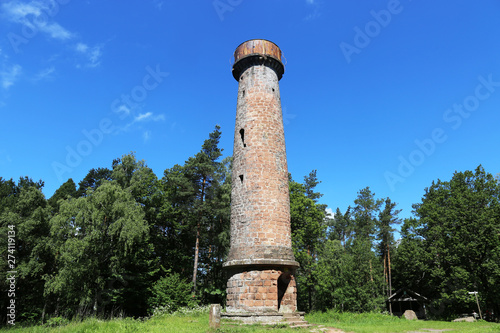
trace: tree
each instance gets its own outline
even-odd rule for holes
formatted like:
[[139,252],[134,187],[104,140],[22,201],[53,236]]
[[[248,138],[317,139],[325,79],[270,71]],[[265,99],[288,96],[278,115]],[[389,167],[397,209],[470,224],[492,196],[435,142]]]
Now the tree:
[[213,183],[211,191],[214,194],[206,197],[208,198],[205,203],[211,213],[212,218],[208,219],[208,225],[206,235],[204,238],[205,245],[201,253],[202,265],[202,271],[205,272],[202,281],[202,300],[205,304],[222,303],[226,300],[225,293],[227,280],[225,272],[223,269],[223,262],[229,252],[230,244],[230,219],[231,211],[230,207],[231,189],[231,175],[232,157],[227,157],[221,162],[221,167],[217,173],[217,182]]
[[[353,226],[354,236],[352,248],[359,258],[364,258],[368,259],[370,278],[370,284],[372,287],[372,297],[375,298],[377,294],[378,285],[374,285],[373,282],[377,281],[378,277],[373,267],[372,251],[362,254],[362,251],[372,247],[378,224],[377,217],[383,200],[379,199],[375,199],[375,194],[367,187],[359,191],[357,197],[354,201],[355,205],[353,209],[353,216],[354,222]],[[364,266],[361,264],[360,268]]]
[[353,221],[351,215],[351,207],[349,206],[343,215],[338,207],[337,208],[334,217],[329,223],[328,230],[328,239],[333,240],[339,240],[342,246],[345,248],[347,243],[351,240],[353,229]]
[[[89,189],[95,190],[104,180],[111,180],[111,171],[107,168],[100,168],[94,169],[93,167],[88,173],[83,180],[79,182],[79,187],[77,193],[77,197],[85,196]],[[113,166],[117,161],[118,160],[113,160]]]
[[291,218],[291,229],[292,245],[294,252],[295,258],[302,267],[297,274],[298,291],[299,295],[307,295],[307,302],[304,302],[302,298],[299,298],[299,306],[311,310],[313,306],[313,295],[315,282],[313,272],[315,268],[319,245],[324,241],[326,228],[325,215],[325,211],[326,205],[317,204],[315,200],[323,195],[313,192],[315,186],[319,183],[316,179],[316,171],[312,171],[305,179],[305,184],[296,183],[289,175],[290,210]]
[[346,262],[344,278],[347,284],[346,301],[346,311],[364,312],[371,311],[380,311],[384,304],[383,281],[381,266],[372,264],[378,261],[376,256],[372,249],[372,243],[366,238],[361,237],[354,239],[347,249],[348,256]]
[[130,192],[122,189],[117,183],[105,181],[95,190],[89,190],[85,197],[62,202],[59,213],[51,219],[51,235],[53,239],[58,270],[47,279],[46,292],[58,295],[60,309],[64,309],[66,315],[94,313],[102,314],[116,307],[123,309],[124,305],[134,300],[127,298],[129,289],[134,287],[137,280],[150,273],[146,269],[152,248],[148,243],[149,230],[140,205],[135,201]]
[[382,258],[384,270],[384,277],[387,293],[387,297],[391,297],[392,292],[391,259],[391,249],[394,245],[394,239],[393,234],[395,230],[392,225],[401,223],[397,215],[399,214],[401,210],[394,210],[397,204],[392,202],[390,198],[386,198],[384,209],[380,212],[378,222],[378,231],[377,240],[379,241],[378,246],[378,250],[379,254]]
[[403,229],[403,239],[398,250],[398,267],[410,260],[407,256],[414,250],[412,257],[418,256],[415,261],[418,265],[413,284],[419,284],[426,295],[437,295],[434,300],[431,314],[435,316],[448,317],[467,312],[476,307],[474,298],[469,295],[468,291],[478,291],[482,308],[499,314],[500,306],[498,299],[500,292],[500,184],[480,166],[475,171],[455,172],[451,180],[434,182],[426,189],[421,203],[413,205],[418,220],[406,220]]
[[16,196],[18,189],[15,183],[12,179],[8,180],[4,180],[1,176],[0,179],[0,214],[8,208],[12,208],[15,206]]
[[348,295],[350,291],[349,283],[346,279],[348,260],[350,259],[341,243],[339,239],[328,239],[320,248],[318,252],[318,261],[314,273],[316,302],[316,306],[317,310],[337,309],[343,311],[349,307]]
[[[159,216],[160,221],[159,225],[159,233],[162,237],[156,249],[160,258],[161,265],[170,270],[181,274],[185,276],[193,264],[192,255],[193,257],[192,249],[195,242],[195,236],[192,230],[192,223],[193,207],[195,199],[195,190],[192,183],[186,176],[183,165],[175,165],[174,167],[165,170],[163,178],[161,180],[161,190],[163,194],[163,198]],[[188,275],[192,278],[191,274]]]
[[[35,182],[27,177],[23,177],[16,183],[11,180],[7,181],[0,179],[0,228],[2,244],[7,244],[7,230],[14,231],[15,251],[9,253],[6,246],[0,247],[0,263],[1,267],[7,267],[7,254],[13,255],[15,259],[16,283],[15,297],[17,314],[16,321],[32,321],[43,319],[47,304],[47,300],[44,296],[44,284],[43,277],[47,274],[51,273],[53,258],[50,251],[49,226],[49,213],[46,200],[41,190],[43,181]],[[7,291],[7,270],[1,270],[0,275],[0,288]],[[6,322],[5,317],[8,298],[4,296],[0,304],[2,322]]]
[[373,242],[377,226],[377,215],[383,200],[379,199],[375,199],[375,194],[367,186],[358,192],[358,196],[354,201],[355,205],[353,209],[353,213],[354,223],[353,228],[356,238],[363,238]]
[[[183,166],[177,165],[170,169],[165,170],[162,187],[168,199],[166,204],[161,208],[164,227],[169,239],[169,248],[173,249],[173,254],[179,258],[183,269],[187,268],[184,264],[193,257],[192,253],[187,252],[187,248],[192,248],[190,244],[194,244],[194,261],[192,265],[192,274],[193,296],[197,295],[198,275],[200,271],[200,257],[208,257],[207,253],[211,253],[212,246],[207,242],[208,237],[214,236],[214,226],[220,224],[220,212],[219,191],[226,178],[226,174],[223,163],[218,161],[222,154],[222,150],[218,146],[221,135],[220,128],[217,124],[214,131],[209,134],[209,138],[203,142],[201,151],[187,160]],[[224,202],[229,203],[227,195]],[[230,188],[226,184],[225,191]],[[172,248],[178,244],[177,250]],[[173,271],[177,271],[180,267],[176,267]],[[191,235],[194,228],[195,234]],[[207,272],[205,268],[201,271]],[[228,221],[224,220],[227,226]]]
[[221,136],[220,127],[217,125],[212,133],[209,134],[209,138],[203,143],[201,151],[193,157],[189,158],[186,162],[185,170],[188,178],[193,184],[197,199],[195,203],[194,211],[197,216],[196,225],[196,235],[192,284],[193,282],[193,295],[196,294],[199,253],[200,249],[200,241],[202,224],[210,215],[209,207],[205,203],[207,195],[210,195],[211,190],[218,181],[217,173],[222,165],[217,161],[222,154],[222,149],[218,148],[218,144]]
[[72,197],[74,198],[78,196],[76,188],[76,184],[74,182],[71,178],[62,185],[57,189],[51,198],[47,201],[50,206],[51,206],[53,215],[59,211],[59,207],[60,203],[59,200],[63,200],[69,198],[67,197]]
[[426,281],[430,271],[427,265],[426,255],[424,251],[424,240],[421,235],[420,224],[418,220],[414,218],[406,218],[401,228],[401,238],[398,246],[394,249],[393,272],[395,285],[396,289],[405,287],[423,294],[429,296],[432,294],[426,288]]
[[303,184],[305,188],[305,193],[308,198],[313,200],[314,202],[318,202],[316,201],[324,195],[322,194],[314,191],[317,185],[321,183],[322,182],[317,179],[317,170],[312,170],[309,174],[308,176],[304,176],[304,182]]
[[319,311],[333,308],[342,311],[363,312],[368,311],[381,310],[384,303],[383,298],[381,273],[378,266],[371,267],[370,262],[375,262],[376,258],[375,254],[371,249],[371,244],[365,239],[354,239],[347,248],[343,247],[339,240],[328,240],[322,244],[319,250],[318,261],[314,272],[315,282],[314,286],[316,294],[316,307]]

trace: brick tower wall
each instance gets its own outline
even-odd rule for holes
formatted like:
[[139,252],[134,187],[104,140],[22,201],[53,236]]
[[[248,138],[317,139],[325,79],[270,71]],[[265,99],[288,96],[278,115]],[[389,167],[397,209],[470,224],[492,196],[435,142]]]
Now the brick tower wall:
[[231,250],[227,261],[246,259],[271,259],[294,260],[291,244],[290,213],[287,160],[278,79],[275,71],[264,65],[255,65],[244,71],[240,77],[239,84],[233,156],[231,210]]
[[281,62],[281,51],[275,44],[264,40],[253,40],[240,44],[235,53],[235,63],[233,67],[233,75],[239,82],[232,169],[231,218],[231,239],[229,255],[224,265],[228,273],[227,294],[227,312],[250,312],[254,313],[273,312],[296,312],[296,297],[295,270],[299,266],[294,257],[291,241],[289,189],[285,141],[279,87],[279,80],[283,74],[284,68]]

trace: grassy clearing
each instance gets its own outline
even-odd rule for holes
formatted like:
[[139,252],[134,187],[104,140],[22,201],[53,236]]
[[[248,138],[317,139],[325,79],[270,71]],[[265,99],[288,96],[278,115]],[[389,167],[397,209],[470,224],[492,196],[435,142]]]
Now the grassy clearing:
[[306,320],[312,323],[338,328],[347,332],[364,333],[393,333],[414,331],[428,329],[451,329],[453,333],[500,333],[500,324],[490,323],[484,321],[480,321],[472,323],[460,322],[432,321],[411,321],[388,315],[373,313],[355,314],[357,313],[340,313],[332,311],[323,313],[319,312],[306,315]]
[[[250,325],[240,325],[233,322],[223,321],[222,327],[217,330],[209,330],[209,319],[207,309],[193,311],[183,311],[168,315],[158,315],[143,321],[129,318],[108,320],[101,320],[94,318],[87,319],[83,321],[75,321],[56,327],[41,326],[5,328],[0,331],[4,332],[35,333],[56,332],[67,333],[79,332],[84,333],[97,332],[101,333],[128,332],[160,332],[193,333],[265,333],[273,332],[284,333],[304,333],[310,331],[306,329],[291,329],[283,325],[270,326]],[[460,322],[460,323],[436,321],[409,321],[386,315],[371,313],[365,314],[339,313],[331,311],[323,313],[313,313],[306,316],[306,320],[312,323],[341,329],[347,332],[364,333],[389,333],[408,332],[427,329],[452,329],[451,333],[500,333],[500,324],[489,323],[481,321],[473,323]]]
[[97,332],[101,333],[128,332],[159,332],[192,333],[266,333],[275,331],[281,333],[302,333],[309,332],[309,330],[290,329],[284,325],[267,326],[255,325],[240,325],[234,322],[224,321],[221,328],[217,330],[209,329],[209,322],[208,307],[192,311],[184,309],[173,314],[156,315],[149,319],[143,321],[129,318],[120,319],[104,320],[93,318],[87,319],[83,321],[75,321],[56,327],[39,326],[25,327],[16,326],[8,329],[0,329],[1,332],[38,333],[54,332],[67,333],[79,332],[84,333]]
[[51,328],[40,326],[21,328],[8,329],[0,330],[6,332],[35,333],[58,332],[62,333],[79,332],[84,333],[96,332],[103,333],[128,332],[132,333],[141,332],[148,332],[203,333],[267,333],[275,331],[281,333],[301,333],[308,332],[308,330],[302,330],[292,329],[282,326],[272,326],[268,327],[257,325],[239,325],[231,323],[223,323],[221,329],[215,330],[209,329],[209,324],[208,315],[200,316],[165,316],[161,318],[153,318],[144,322],[128,318],[105,321],[94,319],[88,319],[82,322],[73,322],[67,325]]

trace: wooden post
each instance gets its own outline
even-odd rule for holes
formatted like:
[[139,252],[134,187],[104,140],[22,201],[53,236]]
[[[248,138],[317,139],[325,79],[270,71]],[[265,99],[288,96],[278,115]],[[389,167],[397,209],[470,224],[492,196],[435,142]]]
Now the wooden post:
[[209,320],[210,328],[211,328],[215,329],[220,328],[221,314],[221,305],[219,304],[211,304],[210,309]]
[[479,303],[477,294],[479,293],[476,291],[472,292],[468,292],[468,294],[472,295],[474,294],[475,296],[478,308],[480,317],[480,319],[482,319],[482,315]]
[[477,292],[475,292],[475,295],[478,308],[480,317],[480,319],[482,319],[482,315],[480,307],[478,300]]

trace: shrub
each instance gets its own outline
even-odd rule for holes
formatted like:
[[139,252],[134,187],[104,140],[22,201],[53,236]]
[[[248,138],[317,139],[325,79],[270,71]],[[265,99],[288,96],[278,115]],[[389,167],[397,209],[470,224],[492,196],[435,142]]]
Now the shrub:
[[149,309],[150,313],[158,312],[165,313],[171,313],[182,307],[193,307],[197,305],[197,300],[191,295],[192,284],[182,279],[180,275],[176,273],[171,273],[167,270],[167,275],[161,278],[155,282],[150,290],[152,295],[148,301]]
[[61,317],[54,317],[47,320],[47,322],[45,324],[46,327],[54,327],[63,326],[69,324],[69,320],[65,318]]

